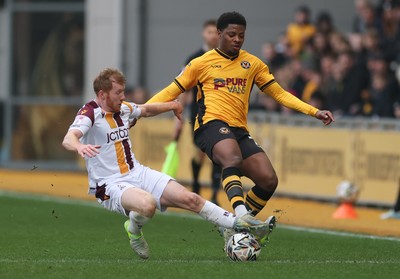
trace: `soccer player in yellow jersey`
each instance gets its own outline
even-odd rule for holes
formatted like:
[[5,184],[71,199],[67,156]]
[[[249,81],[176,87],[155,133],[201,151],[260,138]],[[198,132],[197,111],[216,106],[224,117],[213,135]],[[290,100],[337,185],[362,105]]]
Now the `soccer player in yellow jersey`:
[[[264,207],[273,194],[278,184],[278,179],[269,159],[263,150],[250,136],[247,125],[247,117],[250,92],[254,83],[263,93],[271,95],[276,101],[287,107],[315,117],[327,125],[334,120],[331,112],[317,109],[303,102],[282,88],[275,80],[268,67],[259,59],[241,48],[245,40],[246,20],[242,15],[236,12],[228,12],[221,15],[217,22],[218,33],[220,38],[219,47],[206,53],[202,56],[191,61],[174,81],[148,101],[148,103],[172,101],[179,95],[195,85],[199,88],[197,99],[199,110],[194,128],[195,142],[210,158],[214,162],[222,167],[222,184],[235,213],[239,216],[248,214],[249,208],[254,216]],[[244,199],[241,176],[248,176],[255,184]],[[275,217],[271,216],[267,221],[271,226],[271,232],[275,224]],[[265,246],[268,236],[258,240]]]

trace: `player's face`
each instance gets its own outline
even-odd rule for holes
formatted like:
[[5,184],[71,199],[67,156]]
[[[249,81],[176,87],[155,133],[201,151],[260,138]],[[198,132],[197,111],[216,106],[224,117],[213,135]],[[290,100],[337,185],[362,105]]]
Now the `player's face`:
[[124,86],[113,81],[112,84],[113,85],[112,89],[108,92],[103,92],[103,109],[109,112],[119,112],[121,108],[122,103],[125,98],[125,86]]
[[234,56],[238,54],[244,42],[245,36],[245,27],[242,25],[233,24],[229,24],[223,31],[218,30],[218,32],[220,39],[220,49],[225,53],[231,56]]
[[204,42],[210,50],[215,48],[218,47],[219,38],[216,26],[212,25],[208,25],[203,29],[203,33],[202,34]]

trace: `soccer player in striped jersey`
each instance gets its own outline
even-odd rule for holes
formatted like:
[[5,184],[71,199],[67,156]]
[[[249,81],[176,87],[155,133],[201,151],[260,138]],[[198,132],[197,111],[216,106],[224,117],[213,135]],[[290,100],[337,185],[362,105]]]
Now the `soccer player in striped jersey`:
[[[262,210],[275,191],[278,183],[278,178],[268,157],[261,147],[250,136],[247,125],[247,117],[250,93],[253,85],[257,85],[262,92],[271,96],[282,105],[317,118],[327,125],[334,120],[331,112],[318,109],[303,102],[282,88],[275,80],[267,65],[255,56],[241,49],[245,39],[246,21],[242,15],[236,12],[227,12],[218,17],[217,28],[220,39],[219,47],[206,53],[200,57],[192,60],[181,73],[172,83],[150,99],[147,103],[172,101],[187,89],[197,85],[198,89],[197,100],[199,110],[194,128],[195,142],[203,152],[207,154],[212,161],[222,167],[222,179],[223,187],[237,216],[242,216],[250,213],[254,216]],[[240,177],[245,175],[252,180],[255,184],[245,198]],[[271,225],[271,232],[275,224],[275,217],[271,216],[265,221]],[[268,234],[259,240],[263,246],[267,242]],[[225,230],[225,237],[233,232]]]
[[216,205],[189,191],[169,176],[141,165],[136,159],[131,149],[131,143],[129,137],[129,129],[134,122],[141,117],[149,117],[172,110],[179,119],[183,109],[180,103],[174,101],[170,102],[139,105],[132,103],[124,102],[125,78],[120,71],[113,69],[105,69],[95,78],[93,86],[97,97],[83,106],[79,111],[73,123],[70,127],[62,143],[67,150],[74,151],[85,158],[89,181],[89,194],[93,194],[106,209],[123,214],[129,218],[124,225],[128,235],[132,249],[142,258],[149,258],[149,249],[142,232],[142,227],[154,215],[156,208],[163,211],[168,207],[177,207],[192,211],[209,221],[222,227],[264,234],[268,229],[267,225],[254,224],[242,217],[237,217]]

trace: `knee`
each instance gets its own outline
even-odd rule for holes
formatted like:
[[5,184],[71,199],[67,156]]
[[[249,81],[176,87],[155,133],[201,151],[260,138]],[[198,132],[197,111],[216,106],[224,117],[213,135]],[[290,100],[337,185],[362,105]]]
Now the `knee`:
[[277,188],[279,181],[277,176],[275,172],[274,171],[273,176],[272,174],[269,180],[270,180],[270,188],[274,190]]
[[183,201],[184,202],[186,209],[187,209],[191,211],[196,212],[198,213],[201,209],[202,202],[202,198],[197,194],[192,192],[189,192],[184,196]]
[[232,167],[241,168],[241,165],[243,160],[241,156],[237,155],[233,155],[228,158],[222,161],[221,163],[221,167],[223,168]]
[[153,196],[151,194],[147,194],[142,196],[141,205],[139,209],[139,213],[144,216],[150,218],[154,216],[156,209],[157,205],[155,200]]
[[260,185],[263,189],[272,192],[270,191],[275,191],[278,185],[278,178],[275,172],[274,172],[267,174],[264,176],[262,185]]

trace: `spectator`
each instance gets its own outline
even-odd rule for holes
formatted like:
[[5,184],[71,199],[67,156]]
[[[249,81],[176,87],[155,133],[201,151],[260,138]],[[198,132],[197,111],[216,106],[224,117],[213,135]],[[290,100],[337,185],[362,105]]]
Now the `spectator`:
[[270,42],[263,44],[262,49],[262,57],[264,61],[268,66],[273,73],[284,64],[286,59],[284,55],[283,54],[276,51],[276,47],[274,43]]
[[363,46],[363,38],[361,34],[357,33],[352,33],[348,35],[348,39],[350,44],[350,46],[353,51],[355,55],[356,64],[360,66],[363,70],[365,73],[366,69],[366,65],[365,52]]
[[383,31],[380,35],[380,41],[382,48],[391,60],[395,60],[398,52],[400,49],[399,45],[400,39],[400,1],[387,0],[382,2],[382,18],[381,16],[382,24],[382,31]]
[[302,75],[302,65],[300,60],[298,59],[293,59],[288,66],[291,72],[291,76],[290,83],[287,90],[297,97],[301,98],[302,93],[304,89],[306,83]]
[[328,37],[331,33],[335,32],[335,28],[333,22],[333,20],[329,12],[324,11],[324,12],[319,13],[316,20],[316,24],[315,24],[317,32],[324,34]]
[[346,52],[339,55],[332,69],[332,78],[329,83],[328,90],[326,98],[327,106],[330,110],[334,111],[335,115],[351,116],[356,114],[359,110],[361,86],[362,82],[358,77],[358,72],[355,66],[353,53]]
[[304,82],[304,87],[301,93],[301,99],[306,102],[309,103],[313,95],[314,94],[318,91],[321,83],[321,76],[318,72],[317,66],[313,60],[307,60],[309,61],[304,61],[302,64],[302,78]]
[[329,43],[329,37],[325,35],[325,34],[321,32],[317,32],[312,39],[313,47],[315,55],[314,56],[318,61],[322,56],[330,54],[332,52],[331,47]]
[[375,29],[369,29],[363,34],[362,38],[362,42],[365,54],[365,59],[370,55],[376,53],[381,52],[380,46],[379,43],[379,34],[377,30]]
[[333,77],[333,69],[335,62],[335,56],[331,54],[329,54],[321,57],[319,61],[319,65],[321,76],[321,81],[320,92],[325,98],[327,94],[329,90],[328,91],[328,86]]
[[361,51],[357,53],[356,62],[359,68],[360,73],[363,77],[365,84],[369,84],[369,78],[370,74],[367,70],[367,65],[368,57],[370,57],[373,55],[382,53],[381,52],[381,50],[379,46],[379,38],[378,33],[375,29],[371,29],[366,32],[366,33],[362,35],[362,49]]
[[352,51],[351,46],[347,38],[340,33],[334,32],[336,33],[331,33],[330,37],[329,35],[329,39],[330,47],[332,48],[332,52],[336,54],[339,54]]
[[322,108],[325,107],[325,99],[323,95],[318,91],[316,91],[311,97],[309,101],[309,103],[313,105],[317,105]]
[[381,31],[381,24],[373,5],[367,0],[355,0],[355,5],[357,14],[354,20],[353,27],[353,32],[362,34],[364,33],[369,29],[376,29],[380,31]]
[[289,44],[294,56],[298,56],[303,50],[304,46],[309,39],[313,36],[316,30],[314,26],[310,22],[310,9],[306,6],[301,6],[296,9],[294,19],[294,23],[289,24],[287,28],[287,36]]
[[361,115],[366,116],[389,117],[394,117],[394,109],[393,104],[395,101],[399,91],[399,87],[393,75],[389,70],[387,62],[383,54],[374,54],[369,57],[368,62],[368,68],[371,74],[371,80],[369,88],[361,94],[362,100],[362,106]]

